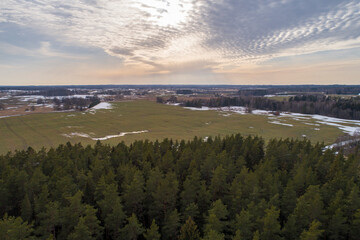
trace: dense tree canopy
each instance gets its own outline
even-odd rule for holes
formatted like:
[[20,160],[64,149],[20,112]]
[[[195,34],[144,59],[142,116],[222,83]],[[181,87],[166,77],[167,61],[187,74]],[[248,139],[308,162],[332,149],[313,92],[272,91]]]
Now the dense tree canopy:
[[0,156],[0,239],[180,239],[358,239],[360,226],[359,152],[346,157],[331,150],[323,150],[323,144],[312,145],[308,140],[274,139],[265,144],[263,139],[255,136],[244,137],[238,134],[222,138],[208,138],[206,142],[200,138],[179,142],[166,139],[160,142],[137,141],[127,147],[123,142],[113,147],[99,142],[92,146],[65,144],[54,149],[35,151],[31,148]]

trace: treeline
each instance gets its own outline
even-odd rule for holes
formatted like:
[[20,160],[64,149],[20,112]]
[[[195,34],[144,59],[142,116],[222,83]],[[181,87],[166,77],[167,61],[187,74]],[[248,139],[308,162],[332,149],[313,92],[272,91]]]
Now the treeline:
[[298,85],[278,86],[264,85],[262,86],[260,85],[256,87],[243,87],[239,89],[238,94],[242,95],[251,96],[249,95],[257,96],[261,96],[273,94],[280,94],[278,93],[287,94],[291,94],[310,93],[308,92],[316,93],[329,94],[354,95],[358,95],[360,92],[360,85]]
[[193,94],[194,92],[192,90],[188,89],[178,89],[180,90],[176,90],[176,94]]
[[56,88],[47,88],[39,90],[29,90],[23,93],[24,92],[19,93],[22,95],[41,95],[46,97],[63,96],[70,96],[75,94],[76,92],[72,90],[70,90],[66,88],[54,87]]
[[239,239],[358,239],[360,235],[359,151],[345,158],[341,153],[336,155],[330,150],[323,152],[323,144],[312,145],[308,140],[276,139],[270,140],[265,148],[262,137],[244,137],[238,134],[222,138],[208,138],[206,142],[200,138],[179,142],[166,139],[160,142],[137,141],[129,146],[121,143],[114,147],[97,142],[94,147],[68,143],[55,149],[35,151],[31,148],[0,156],[0,213],[3,217],[0,223],[0,239],[152,239],[206,239],[210,240]]
[[285,100],[281,101],[272,99],[265,97],[246,96],[234,97],[222,97],[207,99],[203,99],[199,98],[182,102],[182,105],[188,107],[200,107],[204,106],[213,107],[238,106],[243,106],[254,109],[258,109],[272,111],[276,112],[281,111],[309,114],[316,114],[339,118],[360,120],[360,97],[346,98],[333,97],[320,95],[305,95],[301,96],[290,97],[289,100]]
[[64,98],[60,99],[58,98],[54,98],[52,101],[54,105],[54,109],[58,111],[61,110],[67,110],[74,109],[82,111],[88,108],[90,108],[100,103],[100,99],[97,97],[78,98],[74,97],[75,98]]

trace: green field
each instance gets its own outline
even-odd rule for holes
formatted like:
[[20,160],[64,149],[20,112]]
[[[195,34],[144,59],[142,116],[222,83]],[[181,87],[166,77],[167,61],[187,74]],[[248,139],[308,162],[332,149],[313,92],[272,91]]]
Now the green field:
[[323,141],[327,144],[333,142],[342,133],[338,128],[326,125],[320,125],[318,131],[314,130],[314,126],[308,125],[290,118],[282,118],[281,122],[294,125],[292,127],[268,123],[275,117],[256,115],[248,115],[232,114],[228,116],[216,111],[193,111],[177,106],[163,105],[148,101],[133,101],[129,102],[119,102],[113,103],[113,110],[97,110],[95,114],[88,112],[65,112],[34,114],[30,115],[4,118],[0,118],[0,153],[4,153],[10,150],[24,149],[30,146],[39,150],[43,145],[47,148],[69,141],[73,143],[80,142],[84,144],[92,144],[96,141],[84,137],[74,136],[70,138],[62,135],[74,133],[84,133],[96,138],[119,134],[121,132],[148,130],[149,132],[114,138],[104,141],[105,143],[116,144],[122,141],[129,143],[137,139],[146,139],[153,140],[166,138],[179,139],[190,139],[196,136],[204,137],[209,136],[226,135],[234,133],[261,135],[266,139],[277,137],[287,137],[300,138],[304,135],[313,141]]

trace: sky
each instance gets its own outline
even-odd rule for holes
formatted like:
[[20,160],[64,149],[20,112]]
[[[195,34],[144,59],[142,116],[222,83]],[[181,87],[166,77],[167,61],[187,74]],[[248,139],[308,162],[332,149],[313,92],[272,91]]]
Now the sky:
[[0,0],[0,85],[56,85],[111,84],[244,84],[248,85],[265,84],[360,84],[360,1],[354,0],[181,0]]

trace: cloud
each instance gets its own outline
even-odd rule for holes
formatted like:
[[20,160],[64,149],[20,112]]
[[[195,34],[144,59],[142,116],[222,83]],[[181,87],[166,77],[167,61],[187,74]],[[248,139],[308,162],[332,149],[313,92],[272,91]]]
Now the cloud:
[[[301,0],[252,0],[170,0],[88,0],[84,1],[62,0],[39,0],[35,1],[8,0],[0,2],[0,22],[14,23],[43,33],[67,44],[100,48],[109,55],[123,59],[125,67],[137,65],[136,69],[144,68],[144,72],[152,72],[169,73],[177,71],[182,66],[187,70],[192,63],[207,63],[194,65],[199,69],[222,71],[243,66],[254,65],[279,57],[300,55],[324,51],[354,48],[360,46],[360,2],[355,0]],[[51,42],[44,41],[40,50],[43,55],[66,58],[66,54],[50,50]]]
[[115,47],[117,46],[114,47],[111,49],[110,50],[111,53],[116,54],[127,56],[133,56],[133,50],[126,48]]
[[70,59],[86,59],[86,56],[82,55],[79,55],[63,52],[53,49],[50,42],[42,42],[40,43],[40,47],[32,49],[17,46],[12,44],[1,42],[0,43],[0,50],[3,54],[19,56],[35,57],[39,58],[40,57],[52,57]]

